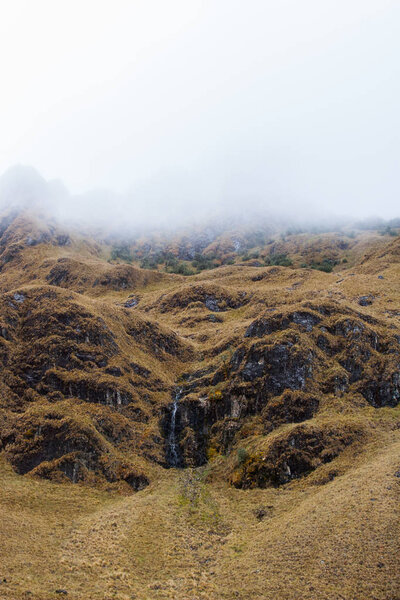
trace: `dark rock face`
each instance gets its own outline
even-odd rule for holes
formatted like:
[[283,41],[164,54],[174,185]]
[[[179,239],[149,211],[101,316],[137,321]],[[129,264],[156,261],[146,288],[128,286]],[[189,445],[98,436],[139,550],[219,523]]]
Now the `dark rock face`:
[[270,317],[265,317],[255,320],[248,328],[245,334],[245,337],[261,337],[272,334],[273,332],[287,329],[292,323],[301,326],[305,331],[310,332],[322,320],[319,316],[313,313],[304,311],[297,311],[287,314],[276,314]]
[[[225,453],[229,452],[243,435],[250,418],[257,417],[257,431],[265,435],[283,424],[306,423],[316,415],[324,393],[342,396],[347,393],[361,393],[368,402],[376,407],[397,405],[400,399],[398,346],[394,337],[387,338],[379,337],[372,327],[374,320],[366,316],[358,318],[349,311],[337,316],[333,306],[319,306],[308,310],[301,310],[271,315],[253,321],[228,361],[186,375],[177,416],[177,435],[183,466],[195,466],[206,463],[209,450]],[[317,465],[331,459],[329,451],[323,452],[324,445],[337,437],[322,433],[316,437],[300,429],[301,435],[282,443],[281,453],[286,443],[299,450],[283,465],[256,476],[258,483],[269,480],[268,484],[279,485],[309,472]],[[327,371],[325,356],[329,357],[330,367]],[[348,444],[345,440],[337,444],[341,448]],[[216,386],[216,392],[210,392],[210,386]],[[373,379],[369,378],[370,371],[377,376]],[[308,453],[303,449],[307,446],[311,448]],[[260,338],[252,344],[253,337]]]
[[399,372],[390,375],[378,374],[377,379],[365,381],[361,382],[360,389],[361,393],[370,404],[375,407],[378,408],[386,406],[393,407],[398,406],[400,399],[400,364],[399,367]]
[[339,319],[329,330],[333,335],[343,337],[353,341],[358,340],[370,345],[373,349],[377,349],[378,345],[378,337],[376,333],[365,326],[361,321],[351,318],[345,318],[343,319]]
[[263,420],[275,427],[285,423],[297,423],[305,421],[312,418],[319,408],[319,399],[312,395],[299,392],[286,391],[280,396],[271,400],[262,411]]
[[354,430],[342,431],[327,427],[312,427],[304,423],[283,434],[269,445],[262,457],[247,457],[243,464],[233,473],[231,481],[235,487],[245,488],[254,487],[279,486],[309,473],[320,465],[331,461],[343,451],[345,447],[352,443],[360,433]]
[[148,485],[148,480],[143,474],[135,472],[129,464],[122,461],[117,457],[105,453],[104,443],[94,428],[84,427],[71,418],[64,418],[57,413],[49,413],[43,418],[33,417],[20,420],[16,424],[9,437],[6,453],[11,463],[17,472],[21,474],[30,473],[43,477],[58,480],[69,479],[72,483],[96,481],[106,481],[112,483],[118,481],[125,481],[133,490],[139,490]]
[[49,372],[43,379],[49,388],[60,392],[66,397],[76,397],[91,402],[103,404],[107,406],[126,406],[132,402],[132,394],[120,387],[115,387],[108,386],[104,383],[99,383],[94,380],[92,381],[87,377],[80,380],[62,380],[57,374]]
[[[218,421],[223,420],[227,415],[238,416],[238,400],[224,399],[213,402],[207,399],[201,400],[193,400],[182,398],[178,404],[176,416],[176,437],[181,459],[179,466],[199,466],[207,462],[207,449],[208,441],[212,425]],[[165,439],[168,440],[170,433],[170,428],[172,405],[170,405],[163,416],[161,422],[161,428],[164,432]]]
[[279,395],[285,389],[304,389],[307,379],[312,376],[313,368],[313,355],[309,352],[305,353],[294,348],[293,343],[289,342],[278,344],[260,349],[252,347],[246,357],[244,367],[238,366],[239,376],[245,381],[253,381],[263,376],[263,390],[270,395]]

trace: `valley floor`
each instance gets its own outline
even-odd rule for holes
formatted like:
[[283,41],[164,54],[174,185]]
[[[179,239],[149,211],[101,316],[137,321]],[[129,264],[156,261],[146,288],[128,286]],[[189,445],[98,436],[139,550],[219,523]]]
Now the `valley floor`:
[[53,483],[15,475],[5,462],[1,461],[0,536],[0,599],[48,600],[65,597],[78,600],[159,600],[173,599],[196,600],[242,599],[395,600],[400,598],[399,542],[400,538],[400,435],[395,431],[384,447],[376,443],[355,460],[353,468],[323,485],[296,483],[277,489],[238,490],[222,483],[209,481],[207,468],[160,471],[159,477],[146,490],[124,497],[77,485]]

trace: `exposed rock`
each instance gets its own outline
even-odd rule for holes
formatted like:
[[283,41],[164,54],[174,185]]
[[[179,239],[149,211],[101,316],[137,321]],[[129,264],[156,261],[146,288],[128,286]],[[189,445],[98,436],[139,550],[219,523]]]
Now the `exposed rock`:
[[317,411],[319,406],[319,400],[315,397],[309,394],[305,394],[302,392],[296,392],[286,391],[280,396],[271,400],[262,411],[263,420],[267,423],[271,423],[275,427],[285,423],[298,423],[312,418]]
[[179,308],[184,308],[193,303],[200,302],[209,310],[216,312],[225,311],[229,309],[238,308],[249,302],[245,295],[238,293],[234,294],[220,286],[207,284],[208,285],[193,285],[183,287],[178,291],[163,297],[160,303],[160,309],[163,312]]
[[18,303],[23,303],[25,300],[25,296],[21,293],[14,293],[13,295],[13,299]]
[[272,334],[273,332],[286,329],[293,323],[301,326],[306,331],[310,332],[321,320],[319,316],[309,312],[303,311],[295,311],[292,313],[281,313],[255,320],[246,330],[245,337],[261,337]]
[[42,416],[33,415],[18,420],[11,432],[6,451],[7,456],[17,472],[22,474],[29,473],[47,478],[59,480],[67,479],[74,483],[84,481],[89,482],[103,481],[114,482],[122,480],[136,490],[141,489],[149,483],[144,475],[134,472],[131,466],[121,461],[116,455],[112,456],[105,452],[104,443],[95,428],[82,425],[72,418],[66,417],[57,412],[48,412]]
[[368,296],[361,296],[358,300],[358,304],[361,306],[368,306],[372,304],[375,298],[371,295],[366,295]]
[[240,488],[278,486],[308,474],[319,466],[332,460],[337,456],[349,445],[358,438],[361,432],[349,429],[342,429],[325,426],[312,426],[301,424],[273,439],[260,454],[248,456],[242,465],[235,470],[231,480],[234,486]]
[[139,300],[138,299],[136,296],[130,296],[128,300],[124,302],[123,306],[126,308],[132,308],[138,305]]
[[395,407],[399,404],[400,398],[400,364],[398,367],[399,371],[391,374],[376,374],[376,379],[361,382],[359,388],[362,394],[371,405],[378,408],[385,406]]

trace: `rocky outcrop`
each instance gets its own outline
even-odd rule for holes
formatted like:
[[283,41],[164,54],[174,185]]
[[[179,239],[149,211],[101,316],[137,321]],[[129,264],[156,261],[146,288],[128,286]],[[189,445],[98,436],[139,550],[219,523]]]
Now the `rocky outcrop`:
[[72,417],[64,416],[58,411],[50,410],[41,414],[32,414],[16,419],[7,434],[6,455],[17,472],[21,474],[27,473],[59,481],[95,483],[109,483],[124,482],[131,488],[137,491],[148,485],[147,477],[107,448],[106,442],[93,425],[82,423]]
[[162,313],[172,310],[185,308],[194,303],[201,303],[209,310],[215,312],[222,312],[231,309],[239,308],[248,302],[248,298],[246,292],[241,292],[233,293],[220,286],[213,284],[192,285],[183,287],[176,292],[165,296],[160,300],[159,307]]
[[345,448],[362,436],[362,432],[356,429],[348,428],[337,428],[327,425],[314,425],[302,424],[294,427],[289,430],[277,435],[267,442],[265,449],[254,453],[246,453],[238,457],[238,463],[231,476],[231,483],[236,487],[245,488],[275,486],[279,486],[308,474],[324,463],[328,463],[338,456]]

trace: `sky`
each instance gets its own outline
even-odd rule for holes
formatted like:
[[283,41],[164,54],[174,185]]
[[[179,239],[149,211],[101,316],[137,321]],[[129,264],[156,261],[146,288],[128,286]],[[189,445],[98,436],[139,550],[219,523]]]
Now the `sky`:
[[185,212],[194,215],[200,206],[210,211],[214,206],[269,209],[295,214],[378,215],[387,218],[399,216],[400,177],[400,2],[392,0],[39,0],[1,0],[0,9],[0,174],[15,164],[32,165],[47,180],[60,179],[77,198],[75,209],[86,202],[89,213],[97,204],[104,215],[111,211],[172,215]]

